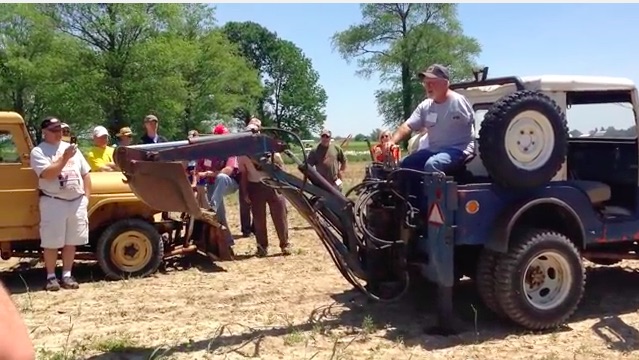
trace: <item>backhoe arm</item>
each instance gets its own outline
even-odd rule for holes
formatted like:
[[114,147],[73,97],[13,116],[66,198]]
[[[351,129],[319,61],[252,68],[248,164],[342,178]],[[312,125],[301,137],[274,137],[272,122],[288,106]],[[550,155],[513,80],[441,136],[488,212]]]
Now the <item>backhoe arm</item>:
[[209,158],[214,157],[222,159],[233,156],[247,155],[252,156],[272,152],[281,152],[288,148],[285,143],[267,135],[248,132],[245,133],[201,136],[187,140],[155,144],[138,145],[116,148],[114,160],[119,167],[126,174],[131,172],[131,166],[139,161],[169,162],[174,161],[184,161]]

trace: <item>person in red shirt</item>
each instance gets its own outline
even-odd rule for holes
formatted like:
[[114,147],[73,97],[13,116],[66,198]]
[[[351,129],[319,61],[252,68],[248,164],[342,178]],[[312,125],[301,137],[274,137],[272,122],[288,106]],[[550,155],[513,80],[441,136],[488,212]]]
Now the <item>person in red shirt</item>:
[[[233,156],[228,158],[208,158],[199,160],[197,165],[198,173],[201,179],[205,179],[207,186],[207,195],[211,209],[215,211],[219,222],[228,228],[223,197],[239,190],[239,174],[237,157]],[[224,125],[220,124],[214,127],[212,133],[217,135],[228,134],[228,130]],[[234,240],[230,233],[231,232],[227,232],[228,237],[227,242],[229,246],[234,246]]]
[[[375,161],[379,162],[383,162],[387,159],[388,154],[383,145],[390,140],[391,134],[389,130],[385,130],[379,133],[378,144],[374,145],[372,150],[375,158]],[[399,147],[396,146],[391,149],[391,159],[398,163],[400,156]]]

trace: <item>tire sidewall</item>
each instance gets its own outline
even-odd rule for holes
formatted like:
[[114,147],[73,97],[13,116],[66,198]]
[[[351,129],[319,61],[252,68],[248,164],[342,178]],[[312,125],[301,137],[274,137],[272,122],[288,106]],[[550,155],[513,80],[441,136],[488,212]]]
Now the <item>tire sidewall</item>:
[[[114,279],[119,279],[131,277],[144,277],[156,271],[161,263],[164,254],[162,238],[158,231],[152,225],[145,221],[140,219],[125,219],[116,222],[107,227],[100,237],[96,247],[96,255],[99,265],[108,277]],[[150,240],[151,248],[151,256],[147,264],[139,270],[134,272],[127,272],[121,269],[115,264],[111,258],[110,252],[113,241],[125,231],[137,231],[143,234]]]
[[[483,163],[492,178],[502,185],[510,187],[533,187],[541,185],[551,180],[561,168],[567,152],[567,144],[568,138],[565,114],[553,99],[539,92],[527,91],[520,91],[506,96],[492,106],[484,118],[479,134],[479,152]],[[546,118],[553,130],[554,139],[554,145],[549,158],[545,164],[533,171],[524,170],[516,166],[510,159],[506,145],[506,136],[508,128],[517,115],[526,111],[533,111]]]
[[[517,270],[510,275],[512,288],[510,294],[514,295],[512,300],[532,318],[536,318],[544,322],[562,318],[568,313],[571,312],[580,301],[582,295],[584,278],[583,266],[581,258],[570,245],[563,242],[555,235],[549,234],[544,236],[544,241],[539,241],[528,248],[524,255],[518,260],[516,268]],[[567,261],[572,278],[572,282],[567,296],[563,303],[553,309],[545,310],[538,309],[531,305],[525,294],[525,289],[522,288],[526,267],[531,261],[542,253],[548,251],[552,251],[563,257]]]

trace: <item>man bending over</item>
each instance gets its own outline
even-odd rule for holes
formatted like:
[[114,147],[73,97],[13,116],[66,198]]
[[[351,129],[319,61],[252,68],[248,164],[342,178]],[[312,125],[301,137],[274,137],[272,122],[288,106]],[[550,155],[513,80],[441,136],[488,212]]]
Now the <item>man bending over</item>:
[[436,64],[429,67],[418,75],[427,94],[428,98],[419,104],[410,117],[396,131],[386,145],[387,149],[409,136],[412,131],[419,131],[423,129],[428,133],[429,148],[419,150],[405,157],[400,163],[400,167],[429,172],[437,172],[446,173],[463,164],[466,158],[474,152],[473,128],[474,122],[474,112],[472,106],[464,96],[449,89],[449,74],[448,69],[441,65]]

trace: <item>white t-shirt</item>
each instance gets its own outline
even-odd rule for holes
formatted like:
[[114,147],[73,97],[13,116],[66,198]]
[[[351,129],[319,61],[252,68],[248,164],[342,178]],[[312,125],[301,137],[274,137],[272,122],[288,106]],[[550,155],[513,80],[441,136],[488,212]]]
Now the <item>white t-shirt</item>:
[[429,148],[431,151],[436,153],[448,149],[457,149],[469,153],[474,153],[474,139],[473,135],[474,113],[473,108],[469,101],[461,94],[451,91],[445,102],[441,103],[435,103],[431,98],[427,99],[420,103],[407,121],[407,125],[414,131],[419,131],[424,128],[428,128]]
[[418,141],[419,141],[417,150],[420,151],[418,150],[428,149],[429,145],[428,133],[425,133],[420,137]]
[[69,143],[63,141],[56,145],[43,142],[33,148],[30,154],[30,166],[35,172],[39,179],[39,189],[44,193],[48,195],[70,200],[77,198],[85,193],[83,177],[90,171],[90,167],[80,150],[77,150],[73,157],[66,163],[58,179],[50,180],[40,178],[41,173],[56,160],[61,157],[65,149],[69,147]]

